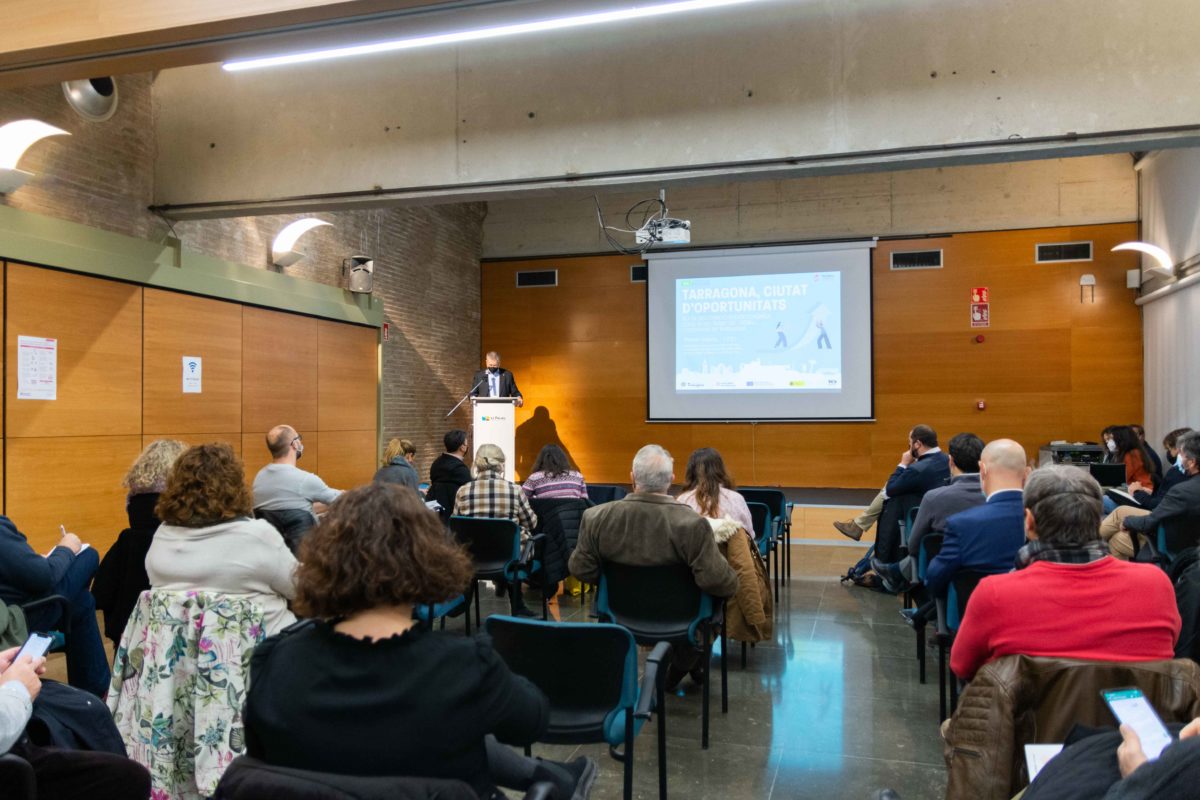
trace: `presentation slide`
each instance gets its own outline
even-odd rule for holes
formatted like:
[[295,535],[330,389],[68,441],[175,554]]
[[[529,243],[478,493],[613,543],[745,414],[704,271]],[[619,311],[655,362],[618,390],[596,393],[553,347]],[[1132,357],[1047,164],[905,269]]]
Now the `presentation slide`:
[[648,419],[657,421],[724,420],[861,420],[873,417],[870,254],[874,241],[819,245],[657,253],[648,254]]
[[683,392],[789,392],[840,391],[842,387],[841,348],[833,343],[841,341],[841,275],[833,272],[676,279],[676,390]]

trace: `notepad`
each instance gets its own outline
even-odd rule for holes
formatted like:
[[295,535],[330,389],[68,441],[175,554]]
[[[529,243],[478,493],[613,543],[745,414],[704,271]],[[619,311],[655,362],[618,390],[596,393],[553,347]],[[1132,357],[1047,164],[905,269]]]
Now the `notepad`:
[[1025,744],[1025,755],[1031,783],[1037,775],[1046,764],[1063,749],[1064,744]]

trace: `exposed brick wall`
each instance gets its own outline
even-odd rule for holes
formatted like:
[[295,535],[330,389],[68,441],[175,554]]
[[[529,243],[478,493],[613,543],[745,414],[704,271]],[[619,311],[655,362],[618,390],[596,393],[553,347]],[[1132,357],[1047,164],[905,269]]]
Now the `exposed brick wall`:
[[[383,346],[383,434],[411,438],[417,445],[422,476],[441,449],[441,436],[451,427],[468,427],[469,408],[447,421],[445,414],[469,388],[480,357],[480,257],[485,204],[467,204],[315,214],[334,225],[309,232],[300,244],[307,257],[285,271],[289,275],[341,287],[341,259],[358,253],[375,258],[374,291],[383,301],[392,336]],[[11,196],[0,196],[0,202],[25,210],[133,236],[158,239],[167,231],[164,223],[145,210],[152,202],[155,153],[150,75],[134,75],[119,78],[120,107],[108,123],[86,123],[67,106],[58,85],[0,92],[0,123],[30,116],[71,131],[72,137],[46,140],[32,148],[20,166],[38,174],[36,179]],[[262,216],[175,223],[174,229],[189,250],[263,269],[271,269],[269,247],[276,232],[297,216]]]

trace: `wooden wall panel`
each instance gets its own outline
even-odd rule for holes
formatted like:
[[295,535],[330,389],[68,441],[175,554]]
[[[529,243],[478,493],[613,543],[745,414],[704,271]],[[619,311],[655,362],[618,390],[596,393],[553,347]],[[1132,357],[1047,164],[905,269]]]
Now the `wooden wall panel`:
[[263,435],[276,424],[289,424],[303,433],[316,430],[317,418],[318,370],[317,366],[318,320],[282,312],[246,307],[243,311],[243,432],[261,431]]
[[[176,433],[207,434],[241,430],[242,400],[242,307],[233,303],[148,288],[144,292],[144,376],[143,429],[148,434]],[[201,357],[202,393],[182,393],[182,359],[185,355]]]
[[339,489],[346,490],[371,482],[378,464],[376,453],[376,430],[372,429],[363,431],[345,431],[331,432],[321,431],[321,444],[320,475],[329,486]]
[[146,447],[152,442],[159,439],[175,439],[181,441],[190,446],[207,443],[218,442],[229,444],[237,455],[241,457],[242,447],[242,437],[240,433],[224,433],[204,434],[177,433],[173,434],[142,435],[142,448]]
[[[7,268],[6,437],[130,435],[141,433],[142,378],[142,288],[119,282],[10,263]],[[17,344],[20,335],[58,339],[56,401],[17,400]]]
[[[517,471],[524,476],[543,443],[559,440],[593,482],[627,482],[632,455],[644,442],[659,442],[675,454],[679,479],[691,449],[712,444],[723,451],[737,480],[746,483],[874,489],[895,466],[911,425],[926,421],[946,437],[968,429],[987,439],[1011,435],[1023,443],[1033,459],[1037,447],[1054,438],[1096,439],[1104,424],[1136,422],[1142,414],[1141,322],[1133,291],[1124,288],[1125,271],[1139,263],[1131,254],[1109,252],[1113,245],[1137,237],[1136,223],[962,234],[931,239],[880,242],[873,257],[873,333],[875,357],[875,422],[834,424],[804,423],[646,424],[645,285],[629,282],[630,256],[607,256],[483,264],[483,346],[498,350],[516,375],[527,402],[518,413]],[[1036,243],[1093,240],[1094,262],[1035,264]],[[943,248],[945,268],[894,273],[888,267],[891,250]],[[979,285],[991,290],[992,327],[978,331],[969,327],[969,291]],[[559,269],[558,288],[515,289],[514,273],[520,269]],[[1080,302],[1079,277],[1086,272],[1097,276],[1096,300]]]
[[6,444],[7,474],[7,512],[38,553],[45,553],[58,541],[60,523],[103,553],[129,523],[125,507],[126,492],[120,482],[141,450],[141,436],[83,436],[9,439]]
[[378,408],[378,333],[377,329],[322,320],[318,322],[318,409],[316,429],[322,432],[337,431],[358,431],[376,428]]

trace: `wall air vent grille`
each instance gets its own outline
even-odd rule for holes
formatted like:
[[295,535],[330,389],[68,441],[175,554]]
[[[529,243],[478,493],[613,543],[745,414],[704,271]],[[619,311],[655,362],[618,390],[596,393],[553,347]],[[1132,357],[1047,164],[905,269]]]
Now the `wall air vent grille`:
[[890,269],[895,270],[906,270],[939,269],[943,267],[943,254],[941,249],[932,250],[900,251],[891,253]]
[[1036,245],[1036,263],[1087,262],[1093,261],[1093,244],[1090,240],[1081,242],[1047,243]]
[[516,288],[554,287],[558,285],[558,272],[555,268],[550,270],[520,271],[516,272]]

